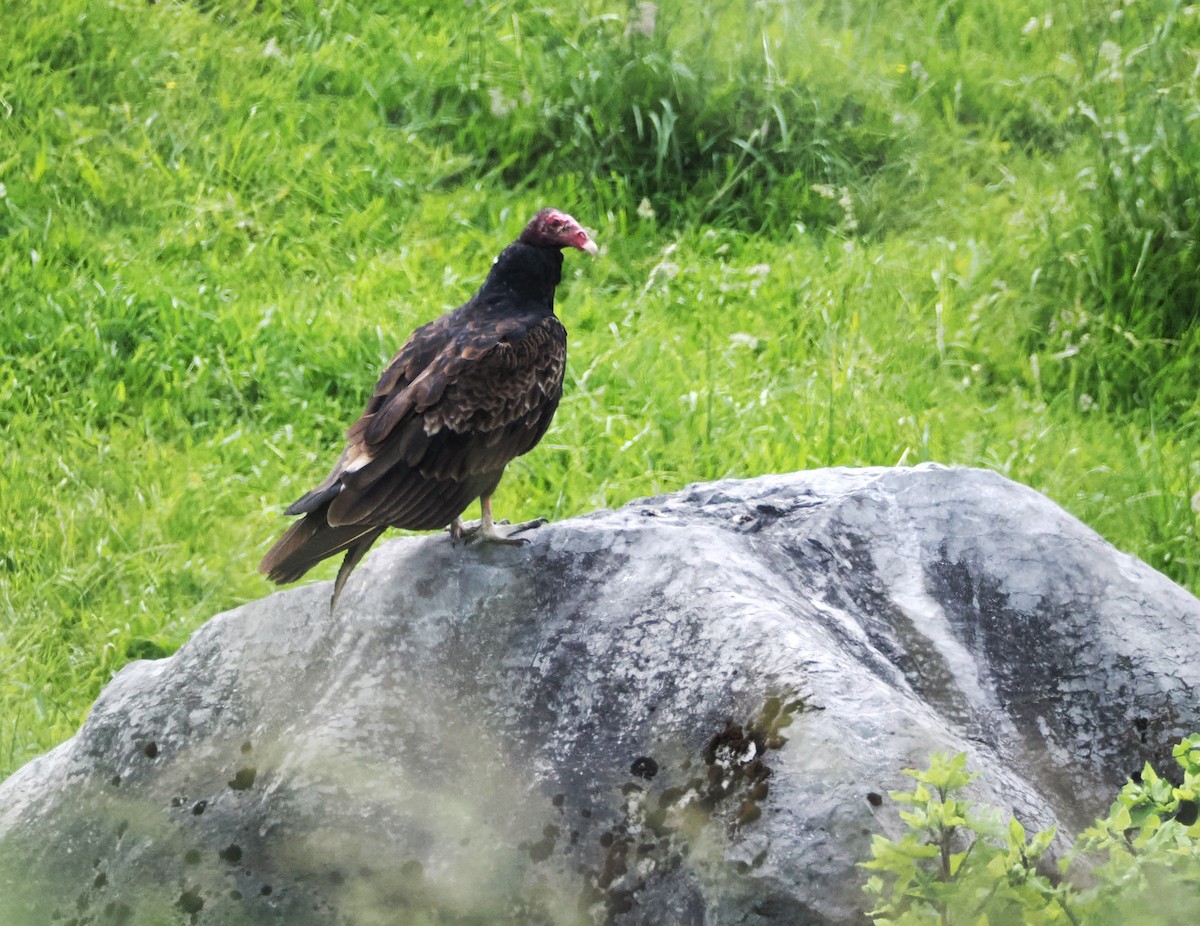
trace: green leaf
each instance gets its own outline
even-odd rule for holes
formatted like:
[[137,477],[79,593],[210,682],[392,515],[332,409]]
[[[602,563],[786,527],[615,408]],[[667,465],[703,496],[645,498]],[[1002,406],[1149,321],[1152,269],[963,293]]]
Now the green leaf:
[[1040,831],[1031,838],[1028,845],[1027,851],[1029,855],[1035,858],[1040,858],[1052,843],[1056,833],[1056,827],[1052,826],[1046,830]]
[[1126,815],[1130,821],[1128,825],[1137,828],[1141,828],[1151,824],[1156,826],[1160,819],[1158,812],[1158,804],[1147,802],[1126,809]]

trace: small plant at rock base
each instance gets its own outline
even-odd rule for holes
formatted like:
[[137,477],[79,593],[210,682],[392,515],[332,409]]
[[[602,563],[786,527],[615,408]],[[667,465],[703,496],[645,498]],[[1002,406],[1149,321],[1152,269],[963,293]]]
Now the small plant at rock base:
[[1004,827],[995,811],[976,810],[964,792],[978,774],[967,771],[964,752],[952,757],[935,753],[927,770],[906,770],[918,783],[912,791],[891,793],[892,799],[909,808],[899,814],[909,829],[899,841],[876,835],[872,847],[873,859],[862,866],[873,872],[864,889],[879,900],[869,914],[876,924],[907,924],[924,923],[965,924],[1015,922],[1046,924],[1076,922],[1058,885],[1039,870],[1039,863],[1054,836],[1054,829],[1039,832],[1027,840],[1024,827],[1014,818]]
[[[977,776],[966,769],[966,754],[933,756],[928,770],[905,770],[919,783],[913,791],[891,793],[893,800],[908,808],[899,814],[909,830],[898,840],[875,836],[871,860],[862,865],[873,873],[864,888],[876,901],[869,915],[875,924],[969,924],[975,926],[1070,923],[1074,926],[1116,926],[1130,923],[1181,926],[1195,922],[1192,912],[1200,892],[1200,733],[1182,740],[1172,751],[1184,774],[1178,786],[1159,776],[1149,764],[1121,789],[1107,816],[1081,833],[1072,849],[1059,861],[1056,874],[1044,857],[1055,835],[1051,828],[1027,838],[1024,826],[1013,818],[1003,825],[997,812],[976,808],[963,794]],[[1078,873],[1088,886],[1079,888],[1069,876]]]
[[1200,823],[1197,798],[1200,793],[1200,734],[1193,734],[1176,745],[1172,753],[1183,771],[1182,783],[1177,786],[1159,776],[1147,762],[1138,780],[1125,783],[1106,818],[1098,821],[1080,835],[1070,856],[1060,864],[1065,873],[1077,861],[1090,861],[1095,866],[1090,873],[1096,884],[1080,894],[1080,907],[1090,924],[1154,923],[1159,924],[1193,923],[1195,906],[1200,894]]

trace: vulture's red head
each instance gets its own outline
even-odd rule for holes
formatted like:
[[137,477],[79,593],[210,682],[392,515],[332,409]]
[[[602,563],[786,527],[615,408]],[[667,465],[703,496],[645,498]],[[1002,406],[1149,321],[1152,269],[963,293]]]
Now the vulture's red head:
[[572,216],[554,208],[544,208],[535,215],[522,232],[518,240],[523,244],[561,249],[567,247],[573,247],[594,256],[598,253],[598,247],[581,226]]

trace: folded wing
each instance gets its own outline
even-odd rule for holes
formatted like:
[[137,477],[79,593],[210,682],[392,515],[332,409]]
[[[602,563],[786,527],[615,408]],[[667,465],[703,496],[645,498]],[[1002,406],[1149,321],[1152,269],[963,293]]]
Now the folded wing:
[[266,555],[260,569],[275,581],[288,581],[330,554],[351,549],[367,538],[366,547],[388,526],[420,531],[447,527],[476,498],[494,491],[508,462],[536,446],[548,427],[560,399],[565,366],[566,332],[556,317],[547,314],[524,326],[510,319],[498,326],[474,325],[442,338],[446,317],[417,330],[381,377],[362,417],[347,431],[348,443],[328,478],[288,508],[287,514],[305,514]]

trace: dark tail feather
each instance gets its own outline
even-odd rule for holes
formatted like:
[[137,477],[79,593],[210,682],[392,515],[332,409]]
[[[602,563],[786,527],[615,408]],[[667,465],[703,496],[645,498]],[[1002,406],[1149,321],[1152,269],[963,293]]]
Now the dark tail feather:
[[300,578],[314,566],[323,560],[344,550],[348,553],[339,573],[334,594],[335,601],[350,572],[386,527],[354,525],[332,527],[326,522],[324,509],[307,515],[292,525],[266,554],[259,566],[259,571],[278,584],[290,583]]
[[331,500],[340,492],[340,485],[323,489],[319,488],[314,490],[297,500],[285,510],[284,514],[290,516],[314,512],[319,508],[326,507]]
[[333,613],[342,590],[351,573],[361,560],[369,549],[386,528],[377,528],[371,530],[349,546],[339,569],[330,603],[330,613]]

